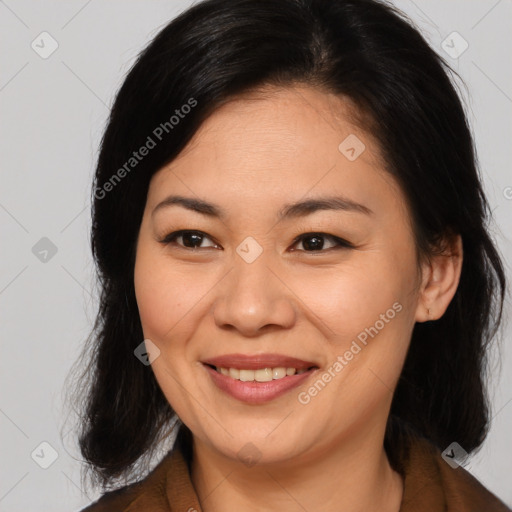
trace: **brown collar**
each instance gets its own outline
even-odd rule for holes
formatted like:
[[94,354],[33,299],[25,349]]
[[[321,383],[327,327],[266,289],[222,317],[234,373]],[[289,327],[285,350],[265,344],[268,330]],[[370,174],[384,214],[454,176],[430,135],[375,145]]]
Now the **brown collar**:
[[426,440],[418,438],[411,446],[409,458],[405,465],[405,471],[404,492],[400,512],[431,512],[435,511],[458,512],[510,512],[510,509],[461,466],[454,469],[441,457],[441,453],[431,444]]

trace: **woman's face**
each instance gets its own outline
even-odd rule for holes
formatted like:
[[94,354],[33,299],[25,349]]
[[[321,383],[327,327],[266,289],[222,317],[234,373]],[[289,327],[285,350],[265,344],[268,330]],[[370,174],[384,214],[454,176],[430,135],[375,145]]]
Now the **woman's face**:
[[360,437],[383,433],[394,389],[402,367],[415,321],[421,317],[418,293],[419,278],[410,218],[402,192],[384,168],[376,141],[349,120],[346,101],[311,88],[268,89],[265,96],[244,96],[223,106],[208,119],[178,158],[155,174],[150,185],[138,242],[135,269],[135,289],[144,334],[161,352],[151,365],[157,380],[172,407],[202,445],[233,459],[275,462],[309,457]]

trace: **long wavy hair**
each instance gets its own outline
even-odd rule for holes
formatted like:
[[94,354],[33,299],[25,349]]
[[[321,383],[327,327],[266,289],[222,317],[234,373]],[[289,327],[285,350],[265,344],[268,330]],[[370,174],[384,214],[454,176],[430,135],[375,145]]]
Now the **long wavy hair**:
[[[442,241],[454,233],[462,236],[464,258],[458,290],[442,318],[415,325],[406,361],[394,395],[384,445],[393,468],[399,468],[408,446],[408,430],[426,438],[442,450],[455,439],[469,453],[480,447],[489,426],[489,409],[485,385],[488,345],[496,336],[502,317],[506,281],[501,258],[488,232],[491,214],[478,171],[472,137],[451,68],[430,47],[410,21],[391,6],[376,0],[206,0],[189,8],[163,28],[138,57],[115,98],[101,144],[92,192],[92,249],[98,275],[100,298],[96,321],[80,359],[80,374],[76,381],[74,402],[80,414],[78,441],[92,481],[106,490],[121,478],[126,479],[147,462],[158,445],[179,424],[152,371],[134,356],[134,349],[144,340],[134,290],[135,250],[149,184],[154,173],[176,157],[206,119],[218,107],[239,94],[267,84],[283,87],[301,83],[348,98],[357,105],[363,125],[380,143],[389,172],[399,183],[410,208],[419,262],[442,249]],[[141,160],[129,161],[164,122],[157,145]],[[170,117],[191,99],[197,103],[171,127]]]

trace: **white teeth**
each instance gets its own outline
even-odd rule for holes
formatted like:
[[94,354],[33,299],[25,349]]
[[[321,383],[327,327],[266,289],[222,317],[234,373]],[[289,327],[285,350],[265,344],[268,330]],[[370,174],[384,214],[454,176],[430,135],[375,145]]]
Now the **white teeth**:
[[280,367],[273,369],[273,379],[277,379],[275,380],[282,378],[286,376],[286,368]]
[[229,375],[231,378],[239,380],[240,378],[240,370],[232,368],[231,368],[227,371],[229,371]]
[[254,370],[247,370],[241,369],[239,372],[239,380],[243,381],[244,382],[253,381],[255,376],[255,374]]
[[286,368],[286,367],[265,368],[254,370],[216,367],[216,370],[223,375],[228,376],[236,380],[247,382],[255,381],[260,382],[268,382],[297,374],[301,374],[307,371],[307,369],[302,369],[298,370],[290,367]]
[[273,380],[273,373],[272,368],[265,368],[263,369],[259,369],[254,372],[254,379],[258,382],[268,382]]

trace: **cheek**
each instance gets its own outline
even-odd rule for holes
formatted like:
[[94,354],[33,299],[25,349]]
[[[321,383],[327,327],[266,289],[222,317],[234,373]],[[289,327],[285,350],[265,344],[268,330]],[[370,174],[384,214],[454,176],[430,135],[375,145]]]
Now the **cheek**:
[[186,339],[188,332],[193,329],[193,321],[200,310],[199,305],[201,300],[207,292],[209,286],[208,281],[202,278],[195,268],[188,266],[181,266],[174,263],[157,249],[140,244],[137,254],[134,272],[134,280],[135,292],[141,321],[145,337],[149,338],[162,345],[174,338]]
[[171,298],[168,288],[159,278],[159,272],[155,267],[150,265],[150,259],[145,256],[140,250],[137,255],[134,276],[135,293],[141,321],[145,337],[152,339],[155,338],[160,339],[164,333],[167,323],[167,330],[170,329],[172,319],[168,319],[168,314],[166,306]]
[[175,323],[175,318],[179,313],[180,304],[179,295],[175,290],[180,284],[172,273],[146,245],[142,242],[138,246],[134,272],[134,280],[135,292],[141,321],[145,336],[151,339],[162,340]]
[[413,263],[402,256],[398,258],[389,255],[384,251],[372,251],[361,254],[350,264],[336,270],[298,280],[294,288],[303,303],[331,329],[327,332],[332,341],[351,339],[359,331],[372,325],[393,306],[394,302],[399,302],[405,311],[407,305],[405,301],[412,301],[411,286],[413,279]]

